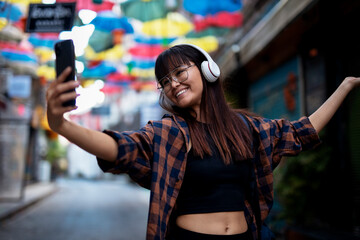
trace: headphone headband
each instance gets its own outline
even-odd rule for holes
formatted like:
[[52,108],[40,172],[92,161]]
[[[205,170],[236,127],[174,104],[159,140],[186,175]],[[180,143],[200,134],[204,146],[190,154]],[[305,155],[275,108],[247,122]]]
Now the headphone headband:
[[214,82],[219,78],[220,74],[220,70],[219,66],[218,66],[207,52],[201,48],[195,45],[187,43],[183,44],[180,44],[190,46],[196,49],[202,53],[204,55],[207,60],[201,63],[201,68],[202,72],[207,80],[207,81],[212,82]]

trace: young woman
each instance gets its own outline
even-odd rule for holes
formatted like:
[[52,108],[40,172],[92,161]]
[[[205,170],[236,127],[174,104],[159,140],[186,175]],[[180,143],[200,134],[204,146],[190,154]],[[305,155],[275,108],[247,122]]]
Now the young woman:
[[309,117],[303,117],[296,121],[291,122],[284,119],[276,120],[265,119],[245,112],[231,109],[226,102],[219,78],[220,71],[217,65],[205,51],[193,45],[185,44],[175,46],[163,52],[156,61],[155,73],[160,91],[160,105],[172,114],[166,115],[159,121],[151,121],[144,127],[138,131],[121,132],[109,131],[100,132],[84,128],[63,118],[64,113],[76,107],[63,107],[61,103],[77,97],[76,93],[68,91],[77,87],[77,82],[63,82],[70,69],[65,70],[59,78],[51,84],[47,92],[48,110],[48,119],[51,129],[67,138],[68,140],[98,157],[98,163],[102,170],[114,173],[125,173],[142,186],[151,190],[149,215],[147,229],[147,239],[238,239],[259,239],[262,223],[269,213],[273,203],[273,180],[272,171],[278,164],[282,156],[298,154],[303,150],[312,148],[319,144],[318,132],[325,126],[348,94],[354,87],[360,85],[360,78],[347,77],[329,99],[314,113]]

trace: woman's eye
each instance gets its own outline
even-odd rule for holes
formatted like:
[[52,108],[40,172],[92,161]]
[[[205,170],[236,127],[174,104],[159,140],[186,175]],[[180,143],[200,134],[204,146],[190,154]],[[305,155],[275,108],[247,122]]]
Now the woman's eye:
[[176,72],[175,75],[177,77],[181,76],[183,74],[185,74],[183,73],[187,70],[180,70]]
[[163,86],[166,86],[172,83],[171,82],[169,79],[164,79],[163,82]]

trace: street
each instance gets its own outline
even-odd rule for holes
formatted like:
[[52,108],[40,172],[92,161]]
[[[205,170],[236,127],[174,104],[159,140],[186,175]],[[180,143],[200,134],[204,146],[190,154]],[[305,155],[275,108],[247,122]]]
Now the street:
[[109,240],[141,240],[145,239],[148,208],[149,191],[142,188],[125,180],[110,181],[75,180],[62,179],[58,181],[59,191],[35,205],[13,217],[0,226],[0,240],[80,240],[84,239],[89,240],[96,240],[100,239]]

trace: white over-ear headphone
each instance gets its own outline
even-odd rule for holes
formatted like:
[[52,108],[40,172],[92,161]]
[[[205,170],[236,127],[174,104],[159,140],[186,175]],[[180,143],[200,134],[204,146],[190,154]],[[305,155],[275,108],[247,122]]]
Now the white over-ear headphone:
[[187,45],[192,47],[198,50],[206,57],[207,61],[203,61],[201,64],[201,70],[203,74],[207,81],[212,82],[214,82],[219,78],[220,74],[220,69],[219,67],[210,56],[206,51],[195,45],[186,43],[187,44],[180,44],[183,45]]

